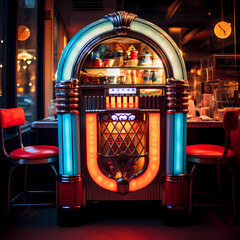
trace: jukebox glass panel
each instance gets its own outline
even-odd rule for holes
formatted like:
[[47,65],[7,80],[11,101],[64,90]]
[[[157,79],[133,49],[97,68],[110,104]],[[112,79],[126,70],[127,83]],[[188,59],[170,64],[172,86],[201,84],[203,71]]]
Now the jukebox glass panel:
[[153,83],[161,84],[165,84],[165,74],[162,60],[152,48],[144,43],[136,39],[125,37],[115,37],[110,40],[106,40],[97,45],[86,57],[81,72],[81,83],[84,84],[155,84]]
[[99,167],[103,173],[107,176],[111,178],[118,179],[122,178],[128,180],[132,178],[140,175],[146,169],[148,161],[147,160],[147,143],[146,145],[147,137],[147,123],[146,114],[138,113],[135,114],[131,113],[110,113],[108,114],[103,114],[99,115],[99,138],[98,161]]

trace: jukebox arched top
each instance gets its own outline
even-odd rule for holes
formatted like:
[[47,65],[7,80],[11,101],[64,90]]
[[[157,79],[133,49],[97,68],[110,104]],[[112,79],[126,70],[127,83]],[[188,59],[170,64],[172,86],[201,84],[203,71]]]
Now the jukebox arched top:
[[79,73],[86,56],[98,45],[105,40],[116,37],[126,37],[140,40],[144,43],[151,46],[158,56],[162,59],[165,71],[166,78],[182,79],[186,79],[186,72],[184,62],[179,49],[175,43],[167,33],[159,27],[145,20],[138,18],[135,14],[123,12],[116,12],[107,15],[102,19],[91,24],[81,30],[70,40],[62,54],[58,68],[57,81],[68,80],[74,78],[79,78]]

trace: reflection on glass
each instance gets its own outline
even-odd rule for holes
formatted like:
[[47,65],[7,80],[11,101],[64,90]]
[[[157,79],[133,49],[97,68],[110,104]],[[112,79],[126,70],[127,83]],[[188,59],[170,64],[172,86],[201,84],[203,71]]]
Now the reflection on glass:
[[0,1],[0,107],[3,107],[2,94],[2,76],[3,60],[3,42],[4,44],[3,37],[3,1]]
[[117,37],[110,40],[105,40],[95,47],[87,56],[82,69],[80,78],[82,84],[165,84],[165,74],[162,60],[153,49],[141,41],[132,38],[124,37],[125,38]]
[[32,121],[36,120],[36,65],[37,61],[36,56],[36,50],[37,44],[36,35],[37,21],[36,0],[32,0],[28,1],[24,0],[19,0],[18,31],[17,54],[17,72],[16,76],[17,96],[17,106],[23,108],[25,113],[26,122],[23,127],[26,127],[30,125]]

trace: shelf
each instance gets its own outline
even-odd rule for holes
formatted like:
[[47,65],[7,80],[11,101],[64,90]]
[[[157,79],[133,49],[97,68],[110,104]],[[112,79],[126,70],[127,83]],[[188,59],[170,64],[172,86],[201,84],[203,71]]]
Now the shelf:
[[88,70],[93,70],[97,69],[95,70],[104,69],[104,70],[107,69],[105,70],[110,69],[130,69],[135,70],[133,69],[140,70],[144,70],[151,69],[149,70],[159,69],[163,69],[163,67],[151,66],[123,66],[121,67],[115,66],[111,67],[83,67],[83,69]]
[[129,70],[149,70],[151,71],[156,70],[160,70],[164,71],[162,67],[157,67],[151,66],[147,67],[143,66],[127,66],[119,67],[116,66],[112,67],[84,67],[83,70],[84,70],[89,74],[97,75],[114,76],[126,75],[126,71]]
[[154,83],[150,84],[82,84],[80,85],[80,89],[99,89],[116,88],[141,88],[148,89],[161,88],[165,88],[166,84],[163,84]]

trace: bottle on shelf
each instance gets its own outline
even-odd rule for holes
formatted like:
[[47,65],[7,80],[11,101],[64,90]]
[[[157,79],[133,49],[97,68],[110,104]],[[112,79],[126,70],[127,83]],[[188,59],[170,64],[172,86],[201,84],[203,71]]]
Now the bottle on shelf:
[[131,70],[126,70],[126,78],[125,83],[127,84],[131,84],[132,80],[131,79]]
[[142,84],[143,82],[143,70],[138,70],[136,71],[137,79],[137,84]]
[[141,66],[152,66],[152,60],[151,57],[152,59],[152,54],[150,54],[150,53],[146,51],[145,53],[141,55],[140,67]]
[[157,83],[158,81],[158,72],[159,71],[155,70],[153,71],[152,72],[152,83]]
[[143,75],[143,83],[145,84],[152,83],[152,79],[151,72],[150,70],[144,70]]
[[131,84],[136,84],[137,83],[137,79],[136,70],[131,70]]
[[123,51],[121,50],[119,50],[114,53],[115,58],[114,61],[113,66],[119,66],[119,67],[123,66],[123,62],[124,64],[123,59]]
[[138,58],[138,50],[132,45],[131,45],[126,52],[128,57],[126,62],[126,66],[138,66],[139,61]]

